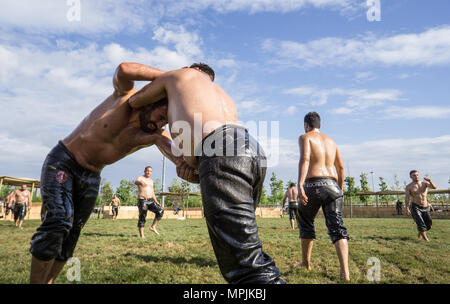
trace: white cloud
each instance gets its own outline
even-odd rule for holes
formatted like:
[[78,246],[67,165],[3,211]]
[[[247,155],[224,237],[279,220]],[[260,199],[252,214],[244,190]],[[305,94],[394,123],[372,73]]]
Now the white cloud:
[[344,14],[348,14],[354,12],[362,7],[361,1],[355,0],[179,0],[177,1],[170,1],[167,5],[167,9],[171,15],[177,15],[188,10],[200,11],[207,9],[212,9],[222,13],[226,13],[236,11],[248,11],[249,13],[268,12],[280,12],[284,13],[298,10],[310,7],[321,9],[328,9],[337,10]]
[[54,42],[40,43],[24,42],[23,37],[9,38],[7,42],[0,42],[0,64],[2,68],[0,74],[0,107],[5,110],[0,111],[0,119],[3,135],[9,138],[18,138],[46,146],[53,146],[57,140],[65,136],[96,106],[113,92],[112,77],[116,67],[121,61],[131,61],[140,62],[166,70],[182,67],[193,62],[193,56],[201,55],[201,50],[192,46],[199,42],[195,33],[189,33],[183,28],[176,28],[168,31],[159,30],[161,42],[151,49],[139,48],[132,49],[114,42],[101,47],[95,43],[84,44],[61,40]]
[[418,106],[404,107],[392,106],[387,108],[383,111],[387,116],[389,118],[405,119],[428,118],[450,118],[450,107],[426,106]]
[[382,89],[374,91],[369,91],[365,89],[344,89],[340,88],[326,89],[322,89],[312,86],[301,86],[301,87],[290,89],[283,91],[284,94],[296,95],[306,99],[311,106],[318,106],[326,104],[330,96],[343,96],[348,98],[346,105],[350,107],[356,107],[362,109],[370,107],[382,105],[388,101],[398,101],[403,92],[395,89]]
[[[329,9],[338,11],[345,15],[353,14],[362,8],[361,1],[357,0],[215,0],[168,0],[164,1],[150,0],[98,0],[94,1],[82,0],[74,0],[69,6],[68,1],[42,0],[38,1],[32,0],[3,0],[0,12],[0,27],[6,29],[20,29],[35,33],[77,33],[90,34],[144,31],[155,26],[165,17],[171,17],[177,20],[193,20],[191,16],[202,13],[207,10],[212,10],[222,13],[241,11],[252,13],[265,12],[279,12],[283,13],[311,7],[319,9]],[[69,21],[68,16],[69,12],[76,7],[79,2],[80,21]]]
[[43,144],[17,137],[11,137],[4,133],[0,133],[0,142],[2,143],[0,146],[0,163],[3,170],[11,166],[20,166],[24,164],[33,163],[42,163],[46,156],[49,151],[49,147]]
[[245,113],[248,115],[260,114],[261,113],[274,111],[277,108],[273,105],[269,105],[262,102],[258,100],[243,100],[245,101],[237,102],[236,104],[236,108],[237,106],[238,113]]
[[331,113],[338,114],[350,114],[356,111],[354,108],[346,107],[338,107],[340,108],[335,108],[330,110]]
[[371,34],[355,39],[346,39],[334,37],[329,37],[304,43],[300,43],[292,41],[279,41],[268,39],[263,42],[263,49],[277,56],[274,61],[288,65],[313,66],[336,66],[343,67],[366,66],[380,64],[387,66],[438,66],[450,64],[450,26],[445,25],[429,29],[421,33],[404,34],[387,37],[377,37]]
[[289,114],[287,115],[292,115],[296,113],[297,112],[297,108],[294,106],[289,106],[285,111],[285,113]]
[[137,1],[125,0],[118,1],[112,0],[108,0],[86,1],[82,0],[72,2],[80,4],[80,21],[70,21],[67,16],[71,9],[75,8],[74,4],[68,6],[68,1],[40,0],[41,1],[27,0],[16,1],[14,0],[3,0],[0,12],[0,27],[22,29],[34,33],[85,33],[94,34],[104,32],[109,32],[116,33],[125,29],[128,31],[135,31],[144,28],[144,25],[152,25],[156,24],[160,11],[156,6],[152,9],[146,9],[154,3],[147,3],[141,0]]
[[153,39],[162,43],[167,44],[174,44],[175,48],[179,53],[183,53],[191,57],[203,57],[203,54],[199,46],[201,46],[202,42],[198,35],[195,33],[187,32],[185,28],[182,26],[167,25],[163,27],[158,27],[154,30],[154,34]]

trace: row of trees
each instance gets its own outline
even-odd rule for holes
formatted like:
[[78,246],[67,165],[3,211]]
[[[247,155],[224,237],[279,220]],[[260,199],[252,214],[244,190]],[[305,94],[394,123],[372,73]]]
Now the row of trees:
[[[104,179],[101,180],[100,191],[96,204],[99,205],[108,205],[115,193],[120,199],[122,205],[136,205],[137,201],[138,189],[133,180],[122,179],[118,187],[114,190],[111,183]],[[345,178],[344,191],[346,199],[351,198],[353,203],[372,204],[376,201],[373,196],[356,196],[357,192],[374,190],[369,187],[368,174],[363,172],[359,177],[359,186],[356,186],[355,178],[349,176]],[[260,203],[260,205],[269,206],[277,206],[281,205],[284,194],[290,184],[295,182],[291,180],[286,182],[277,178],[276,174],[272,172],[269,185],[270,190],[269,194],[263,187]],[[193,193],[200,194],[200,190],[198,185],[194,184],[174,178],[171,183],[167,188],[169,192],[182,194]],[[392,186],[389,186],[383,177],[378,177],[377,185],[381,191],[390,190],[403,190],[406,186],[406,182],[401,183],[395,173]],[[165,206],[181,205],[181,197],[165,197]],[[192,196],[185,202],[191,207],[197,207],[201,206],[201,196],[196,197]],[[0,198],[5,198],[9,193],[17,188],[9,185],[3,185],[0,194]],[[399,199],[403,201],[404,198],[393,195],[383,195],[378,198],[382,202],[395,201]],[[154,181],[154,190],[156,194],[162,192],[162,181],[157,177]],[[434,200],[447,200],[446,194],[442,195],[430,195],[429,199]],[[33,201],[41,201],[41,197],[35,192],[33,195]]]
[[[100,192],[97,201],[97,205],[108,205],[115,193],[120,199],[122,205],[137,205],[137,200],[138,189],[134,182],[134,181],[122,179],[119,185],[114,192],[111,183],[102,178],[100,189]],[[268,195],[265,188],[263,188],[260,205],[276,205],[281,204],[285,192],[287,188],[292,181],[285,183],[280,179],[277,178],[275,173],[272,173],[270,180],[270,192]],[[192,193],[200,194],[200,190],[199,185],[190,183],[176,178],[175,177],[167,188],[168,192],[183,194]],[[191,207],[201,207],[201,196],[190,196],[186,203]],[[165,197],[165,205],[168,206],[181,205],[181,197]],[[160,179],[156,178],[154,181],[154,190],[156,194],[162,192],[162,184]]]

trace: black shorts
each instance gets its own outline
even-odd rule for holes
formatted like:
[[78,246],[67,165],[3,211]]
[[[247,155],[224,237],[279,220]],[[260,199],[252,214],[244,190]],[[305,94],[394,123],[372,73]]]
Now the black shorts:
[[164,212],[164,210],[161,206],[156,203],[154,199],[138,199],[139,218],[137,228],[141,228],[145,226],[146,218],[148,209],[149,210],[155,213],[155,218],[156,220],[160,220],[163,216]]
[[5,218],[9,213],[11,211],[13,213],[12,209],[9,207],[5,207]]
[[30,251],[32,255],[40,260],[47,261],[53,259],[60,261],[66,261],[72,256],[80,234],[81,230],[89,218],[94,208],[95,202],[98,195],[100,180],[100,174],[81,167],[67,148],[60,141],[57,146],[53,148],[47,156],[43,165],[41,175],[41,193],[45,214],[41,225],[32,237]]
[[343,223],[341,210],[343,201],[343,193],[334,178],[312,178],[306,180],[304,186],[305,193],[308,198],[308,202],[306,206],[302,204],[299,205],[299,218],[300,238],[309,239],[315,239],[316,237],[315,233],[314,220],[320,207],[322,208],[328,230],[328,233],[333,243],[341,239],[349,239],[346,228]]
[[418,231],[421,232],[427,231],[431,229],[432,225],[432,220],[431,216],[430,207],[429,206],[425,207],[422,207],[416,204],[412,203],[410,208],[411,212],[411,214],[417,226]]
[[27,211],[26,209],[27,209],[25,204],[15,204],[13,212],[14,216],[14,220],[23,220],[25,216]]
[[113,216],[117,216],[118,214],[119,209],[118,206],[113,206],[112,209]]
[[297,219],[298,221],[298,203],[296,202],[289,202],[289,209],[288,207],[289,213],[289,218],[290,220]]
[[[202,199],[207,226],[213,248],[221,272],[226,281],[230,283],[254,283],[282,283],[283,281],[279,279],[280,273],[273,259],[262,250],[262,243],[258,236],[258,229],[256,221],[255,211],[260,199],[266,171],[266,158],[260,146],[249,134],[247,130],[239,126],[226,125],[217,129],[203,139],[202,144],[197,147],[198,164]],[[216,149],[217,153],[210,154]]]

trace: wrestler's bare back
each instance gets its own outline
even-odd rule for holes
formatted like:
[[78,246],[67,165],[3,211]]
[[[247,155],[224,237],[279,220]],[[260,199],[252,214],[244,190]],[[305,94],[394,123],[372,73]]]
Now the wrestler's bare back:
[[287,191],[288,202],[297,202],[298,196],[298,192],[296,188],[297,187],[290,187]]
[[307,144],[309,148],[309,157],[310,161],[307,176],[306,174],[306,179],[310,178],[319,177],[334,177],[337,181],[338,177],[335,165],[337,151],[337,147],[334,141],[329,137],[321,132],[317,132],[313,131],[302,135],[304,139],[305,144]]
[[140,130],[137,123],[129,123],[138,120],[138,112],[130,108],[127,102],[128,98],[136,92],[134,88],[125,95],[117,96],[115,93],[108,97],[87,116],[83,120],[72,133],[63,140],[64,144],[74,156],[77,162],[82,166],[93,171],[100,172],[104,166],[111,164],[131,153],[152,143],[142,144],[142,138],[149,135]]
[[[193,68],[184,68],[168,72],[162,75],[151,84],[154,88],[148,91],[152,95],[150,98],[153,102],[163,97],[167,96],[169,100],[168,113],[168,119],[171,136],[175,140],[184,130],[176,131],[179,122],[185,122],[191,127],[191,151],[190,155],[184,154],[184,158],[189,165],[195,168],[197,167],[196,161],[194,155],[194,150],[203,138],[219,127],[225,124],[240,124],[237,120],[237,111],[234,101],[229,97],[227,93],[211,80],[207,74]],[[145,88],[131,98],[129,103],[135,107],[140,107],[148,103],[147,94]],[[194,124],[201,116],[201,137],[194,139]]]

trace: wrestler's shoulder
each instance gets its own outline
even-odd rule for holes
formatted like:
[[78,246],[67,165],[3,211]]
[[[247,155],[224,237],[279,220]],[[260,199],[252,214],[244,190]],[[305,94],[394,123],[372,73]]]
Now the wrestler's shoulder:
[[406,190],[410,189],[413,183],[412,181],[411,183],[407,184],[405,188]]

